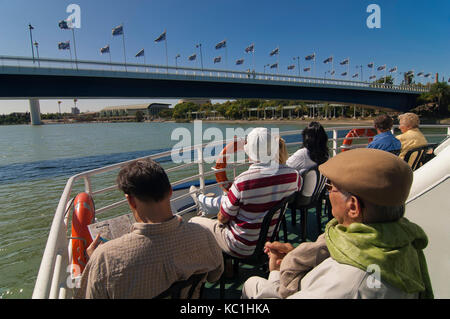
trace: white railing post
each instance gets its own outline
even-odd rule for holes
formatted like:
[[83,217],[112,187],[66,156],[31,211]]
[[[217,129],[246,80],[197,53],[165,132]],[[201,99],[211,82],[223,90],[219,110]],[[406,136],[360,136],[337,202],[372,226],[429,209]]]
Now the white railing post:
[[91,187],[90,178],[87,176],[86,176],[82,179],[84,179],[85,188],[85,192],[89,194],[91,194],[92,190]]
[[200,188],[203,192],[205,188],[204,172],[203,157],[203,150],[201,145],[197,148],[198,160],[199,174]]
[[333,157],[337,155],[337,143],[338,133],[337,129],[333,129]]

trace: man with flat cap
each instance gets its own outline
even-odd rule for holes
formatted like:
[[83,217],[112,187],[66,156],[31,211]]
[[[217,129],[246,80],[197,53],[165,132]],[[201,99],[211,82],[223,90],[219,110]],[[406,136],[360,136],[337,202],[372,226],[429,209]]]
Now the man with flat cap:
[[368,298],[434,298],[423,250],[428,244],[427,236],[420,227],[404,218],[405,202],[409,194],[413,178],[413,174],[408,164],[393,154],[375,149],[356,149],[341,153],[318,167],[320,172],[329,179],[327,185],[334,218],[327,224],[325,232],[315,243],[302,243],[295,249],[289,244],[275,243],[267,243],[266,250],[270,258],[269,267],[271,271],[268,280],[260,277],[250,277],[243,286],[243,298],[347,298],[351,299]]

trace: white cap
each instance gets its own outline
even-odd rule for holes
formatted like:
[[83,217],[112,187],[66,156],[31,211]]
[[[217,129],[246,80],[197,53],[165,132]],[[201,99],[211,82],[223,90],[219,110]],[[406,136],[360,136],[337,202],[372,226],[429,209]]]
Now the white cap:
[[244,150],[251,160],[256,162],[267,163],[277,158],[278,154],[278,144],[276,139],[270,132],[267,128],[254,128],[248,135],[246,144],[244,146]]

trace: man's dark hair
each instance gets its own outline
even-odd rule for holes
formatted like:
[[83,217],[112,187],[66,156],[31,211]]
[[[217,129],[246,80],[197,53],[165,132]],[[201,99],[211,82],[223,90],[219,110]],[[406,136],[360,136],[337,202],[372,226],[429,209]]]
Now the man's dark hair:
[[119,172],[117,179],[118,188],[126,194],[134,196],[142,201],[149,202],[149,201],[158,202],[165,198],[169,194],[171,187],[168,177],[163,168],[156,162],[150,159],[145,159],[143,160],[139,160],[126,165]]
[[383,114],[384,115],[377,116],[374,120],[374,124],[375,128],[380,130],[381,131],[386,131],[391,129],[393,125],[393,120],[389,115]]

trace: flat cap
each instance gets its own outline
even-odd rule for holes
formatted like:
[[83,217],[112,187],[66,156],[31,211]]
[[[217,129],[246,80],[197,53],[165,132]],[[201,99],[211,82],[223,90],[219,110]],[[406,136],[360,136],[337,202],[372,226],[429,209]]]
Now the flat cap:
[[375,149],[359,148],[350,151],[342,152],[318,167],[319,171],[333,183],[337,188],[348,192],[358,196],[365,201],[382,206],[400,206],[404,204],[409,194],[413,179],[413,173],[409,165],[403,160],[389,152]]

